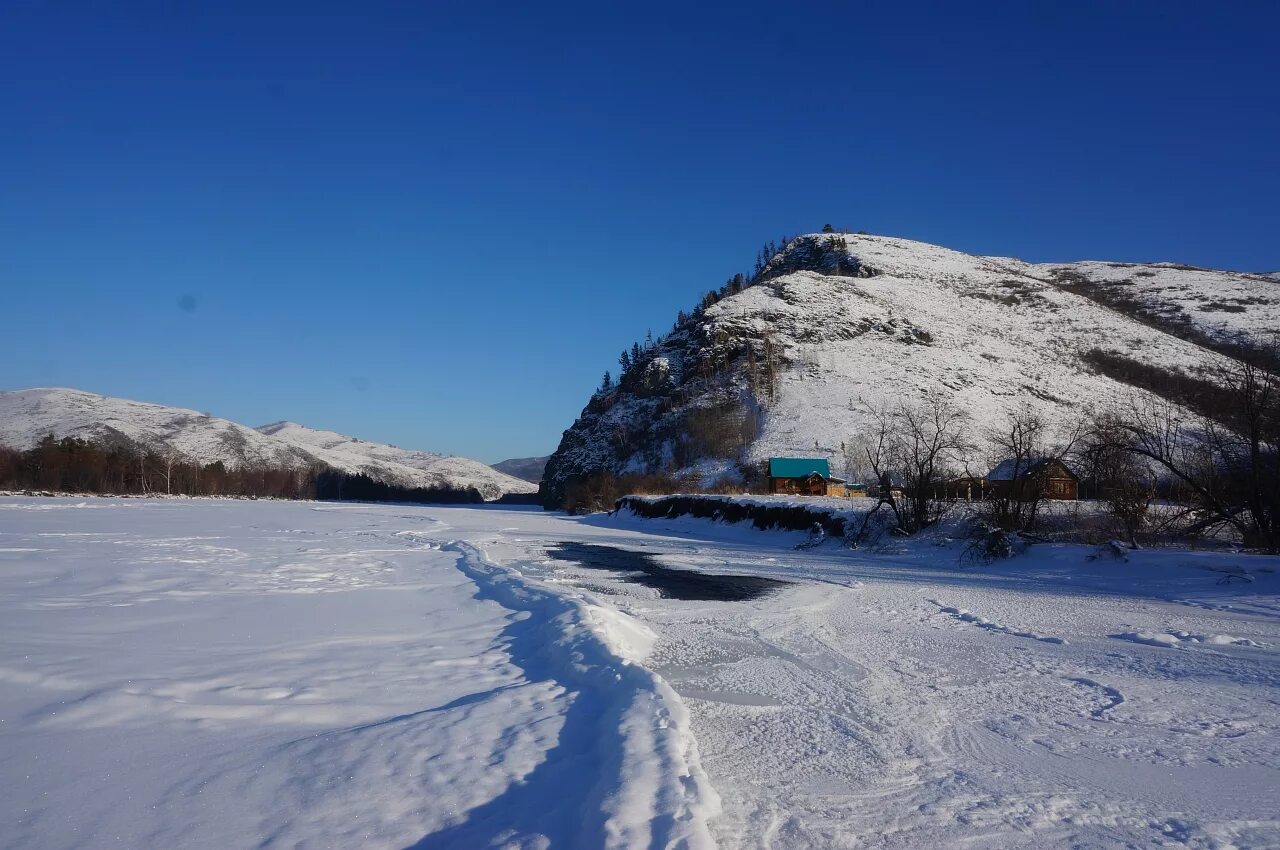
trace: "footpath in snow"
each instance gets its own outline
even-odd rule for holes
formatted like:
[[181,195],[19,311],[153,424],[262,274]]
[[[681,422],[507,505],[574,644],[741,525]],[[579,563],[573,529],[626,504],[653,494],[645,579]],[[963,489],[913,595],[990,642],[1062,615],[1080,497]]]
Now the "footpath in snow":
[[1129,561],[1087,560],[1081,547],[1045,546],[996,567],[960,569],[956,548],[924,541],[855,553],[831,543],[798,550],[806,532],[772,532],[698,519],[572,518],[529,510],[199,501],[0,498],[0,805],[4,847],[487,847],[1125,847],[1280,848],[1275,789],[1280,788],[1280,583],[1275,559],[1179,552],[1140,552]]

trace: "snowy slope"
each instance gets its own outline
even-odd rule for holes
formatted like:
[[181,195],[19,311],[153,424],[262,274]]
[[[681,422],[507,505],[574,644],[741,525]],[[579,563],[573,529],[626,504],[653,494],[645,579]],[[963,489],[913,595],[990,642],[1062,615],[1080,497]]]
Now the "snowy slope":
[[[615,472],[696,471],[711,479],[772,455],[818,453],[838,462],[839,447],[858,427],[857,408],[941,392],[969,410],[980,429],[1024,401],[1043,409],[1058,421],[1076,421],[1089,409],[1120,403],[1135,391],[1091,369],[1081,356],[1096,347],[1144,362],[1193,369],[1225,360],[1201,344],[1206,336],[1227,341],[1244,332],[1280,329],[1280,288],[1262,276],[1162,265],[1121,267],[1100,263],[1033,265],[1014,259],[976,256],[912,240],[868,235],[830,236],[815,234],[794,240],[773,262],[763,281],[720,299],[657,343],[642,381],[594,396],[549,463],[543,496],[552,502],[568,480],[601,469]],[[738,455],[692,462],[678,449],[687,432],[690,409],[733,403],[759,421],[758,431]],[[1170,332],[1071,288],[1080,278],[1115,281],[1151,306],[1182,314],[1197,333]],[[844,274],[837,275],[812,258],[813,245],[830,239],[843,242]],[[776,377],[762,390],[758,374],[771,355],[776,363]]]
[[495,499],[506,493],[531,493],[537,488],[528,482],[502,473],[480,462],[466,458],[405,449],[366,441],[329,431],[313,429],[297,423],[285,421],[260,427],[260,432],[304,449],[330,466],[349,471],[363,471],[387,482],[419,487],[474,487],[487,499]]
[[549,456],[539,456],[541,457],[512,458],[492,464],[493,468],[505,474],[535,483],[542,479]]
[[407,487],[477,489],[485,499],[496,499],[507,493],[527,493],[537,489],[527,482],[500,473],[479,462],[465,458],[410,451],[283,422],[259,430],[195,411],[104,396],[78,390],[41,388],[0,393],[0,444],[19,449],[30,448],[46,435],[82,438],[97,442],[124,442],[158,451],[171,450],[189,460],[205,464],[221,461],[230,467],[259,466],[298,468],[323,464],[342,471],[365,474],[388,483]]
[[123,442],[156,449],[170,448],[190,460],[205,464],[221,461],[232,466],[264,465],[294,468],[315,463],[313,456],[297,447],[231,421],[192,410],[115,398],[68,388],[39,388],[0,393],[0,445],[25,450],[47,435],[81,438],[96,442]]
[[1280,277],[1209,270],[1172,263],[1141,265],[1126,263],[1080,262],[1067,264],[1043,264],[1025,269],[1026,273],[1057,283],[1069,281],[1074,274],[1099,287],[1103,296],[1132,302],[1172,326],[1185,324],[1213,339],[1229,342],[1241,335],[1280,328]]

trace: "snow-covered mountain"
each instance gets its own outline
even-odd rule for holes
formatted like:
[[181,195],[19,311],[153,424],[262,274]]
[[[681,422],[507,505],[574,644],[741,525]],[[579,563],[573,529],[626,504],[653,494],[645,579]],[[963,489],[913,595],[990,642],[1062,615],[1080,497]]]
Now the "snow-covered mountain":
[[861,405],[918,397],[930,391],[944,393],[969,410],[980,428],[1023,401],[1045,409],[1061,421],[1078,421],[1088,409],[1128,399],[1136,390],[1102,373],[1088,355],[1099,350],[1144,363],[1191,370],[1226,359],[1245,334],[1280,330],[1280,282],[1262,275],[1204,270],[1166,262],[1148,265],[1096,262],[1033,264],[1014,259],[976,256],[916,241],[872,235],[811,234],[794,239],[768,261],[754,283],[732,285],[709,298],[652,347],[633,347],[634,363],[617,385],[596,391],[549,461],[543,484],[543,501],[555,505],[568,481],[602,470],[614,473],[697,472],[706,482],[772,455],[816,454],[838,459],[839,445],[855,432]]
[[296,468],[324,465],[340,471],[365,474],[389,484],[418,488],[476,489],[484,499],[493,500],[510,493],[530,493],[537,489],[530,483],[499,472],[482,463],[465,458],[400,449],[283,421],[256,429],[196,411],[109,397],[73,389],[40,388],[0,393],[0,445],[18,449],[30,448],[46,435],[78,437],[101,443],[122,443],[159,451],[169,450],[190,461],[206,464],[220,461],[230,467],[261,466]]
[[374,443],[329,431],[313,429],[297,423],[285,421],[263,426],[257,431],[303,449],[330,466],[347,471],[361,471],[381,480],[407,487],[475,487],[484,498],[492,500],[509,493],[533,493],[537,486],[514,476],[505,474],[473,459],[404,449],[389,445]]
[[541,481],[549,456],[542,456],[538,457],[512,458],[492,464],[493,468],[504,473],[536,484]]

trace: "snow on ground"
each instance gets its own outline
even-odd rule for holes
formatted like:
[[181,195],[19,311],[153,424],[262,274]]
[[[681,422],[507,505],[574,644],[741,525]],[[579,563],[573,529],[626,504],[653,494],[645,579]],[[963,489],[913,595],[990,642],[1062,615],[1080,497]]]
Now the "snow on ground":
[[[1070,546],[1034,546],[1030,555],[990,568],[960,570],[956,548],[925,540],[867,554],[829,545],[797,551],[803,533],[769,533],[689,519],[573,518],[520,509],[12,498],[0,503],[0,807],[4,847],[478,846],[629,847],[1280,847],[1280,663],[1280,587],[1274,559],[1217,553],[1140,552],[1123,563]],[[645,554],[664,567],[785,579],[782,590],[746,601],[682,600],[568,557],[601,546]]]
[[[433,509],[229,501],[0,499],[0,807],[4,847],[480,847],[499,834],[519,847],[558,846],[703,846],[715,796],[701,776],[681,703],[659,678],[619,657],[640,658],[652,636],[619,616],[524,582],[460,542]],[[479,510],[452,515],[487,528],[509,514]]]

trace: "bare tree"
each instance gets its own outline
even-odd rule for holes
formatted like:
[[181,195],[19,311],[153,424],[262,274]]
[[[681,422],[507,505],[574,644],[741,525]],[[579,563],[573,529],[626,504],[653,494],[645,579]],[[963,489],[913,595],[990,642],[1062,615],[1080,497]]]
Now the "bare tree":
[[1157,479],[1148,460],[1127,450],[1128,438],[1121,423],[1114,416],[1108,415],[1096,421],[1084,441],[1082,455],[1088,465],[1089,475],[1101,488],[1101,496],[1111,516],[1131,548],[1139,548],[1138,534],[1146,525],[1149,512],[1157,491]]
[[894,436],[890,451],[902,473],[909,526],[906,530],[913,533],[931,525],[940,517],[947,481],[955,475],[956,468],[973,449],[969,436],[971,417],[968,412],[939,393],[931,392],[918,404],[901,404],[893,413]]
[[[931,525],[940,518],[947,483],[964,457],[973,450],[969,435],[971,416],[940,393],[930,392],[918,403],[903,402],[878,408],[863,406],[869,425],[855,439],[880,484],[880,500],[872,514],[884,504],[894,512],[898,529],[904,533],[915,533]],[[893,486],[895,476],[901,483],[902,504],[898,505]]]
[[862,409],[867,418],[867,427],[847,442],[848,464],[850,469],[859,468],[870,471],[870,477],[876,482],[878,502],[865,516],[857,532],[850,540],[855,548],[864,538],[870,523],[883,507],[893,512],[895,529],[905,532],[906,526],[903,514],[894,496],[892,461],[892,448],[894,444],[893,413],[888,406],[874,407],[864,404]]
[[172,489],[175,466],[181,463],[182,457],[173,449],[167,446],[160,449],[156,457],[156,475],[164,480],[166,495],[172,495]]
[[1174,519],[1185,519],[1190,533],[1209,533],[1230,528],[1246,544],[1280,554],[1280,377],[1251,362],[1238,362],[1218,372],[1218,381],[1225,391],[1223,407],[1212,416],[1188,418],[1182,409],[1166,401],[1151,399],[1135,401],[1125,414],[1114,421],[1110,447],[1152,463],[1170,480],[1171,488],[1187,508]]
[[1035,525],[1042,503],[1047,497],[1044,478],[1040,471],[1053,461],[1064,463],[1079,438],[1079,428],[1065,435],[1058,435],[1051,423],[1038,409],[1024,403],[1008,411],[999,424],[988,431],[987,441],[992,450],[990,468],[1000,473],[1001,479],[993,489],[987,502],[993,524],[1007,530],[1029,530]]

